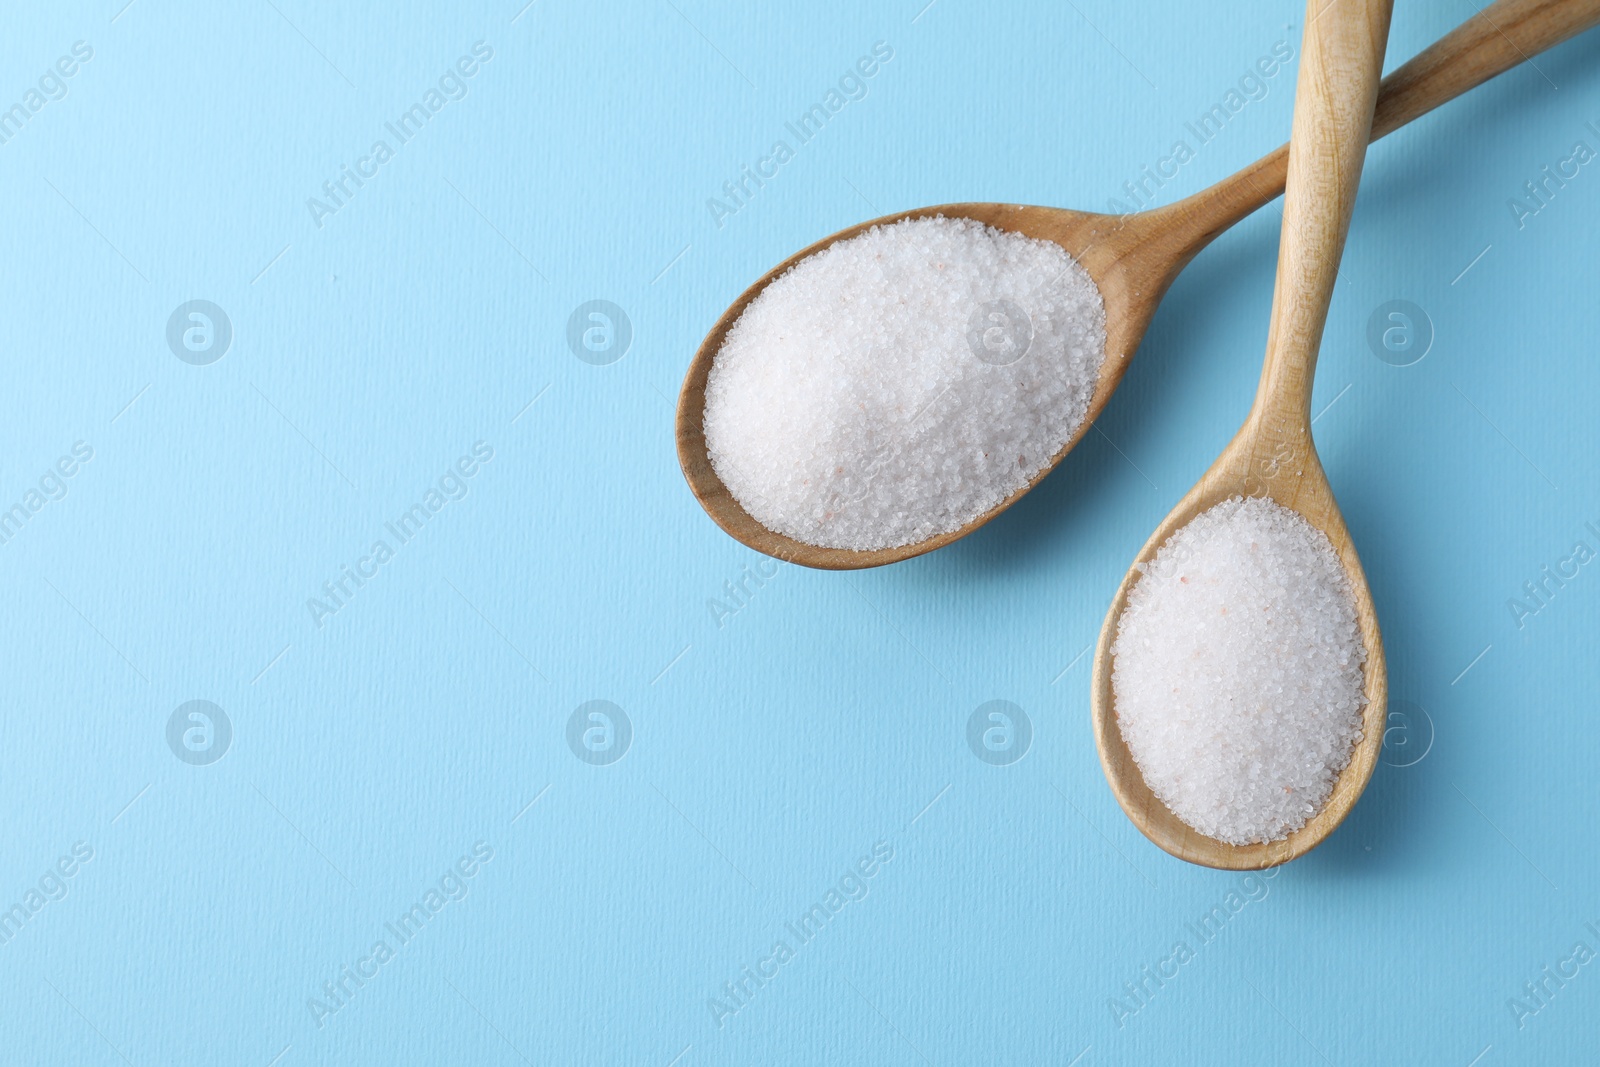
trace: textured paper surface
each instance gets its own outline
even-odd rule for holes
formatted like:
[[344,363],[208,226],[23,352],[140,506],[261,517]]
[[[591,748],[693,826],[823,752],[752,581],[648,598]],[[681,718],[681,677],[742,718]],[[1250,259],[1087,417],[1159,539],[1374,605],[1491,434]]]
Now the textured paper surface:
[[[0,505],[22,507],[0,548],[4,600],[1,888],[0,992],[4,1063],[646,1063],[1562,1063],[1590,1058],[1600,978],[1573,947],[1597,950],[1595,657],[1600,551],[1594,238],[1600,219],[1600,164],[1574,162],[1575,143],[1600,152],[1600,38],[1577,39],[1393,136],[1370,153],[1315,386],[1316,440],[1369,574],[1388,645],[1394,718],[1386,760],[1351,819],[1323,848],[1266,880],[1186,867],[1147,844],[1117,809],[1095,759],[1088,714],[1089,649],[1118,580],[1145,537],[1230,438],[1253,395],[1268,319],[1279,214],[1270,207],[1219,240],[1176,282],[1099,429],[1023,503],[963,543],[885,571],[834,575],[773,566],[722,535],[686,491],[672,447],[673,400],[692,351],[723,308],[769,265],[838,227],[917,205],[992,199],[1103,210],[1133,182],[1161,204],[1218,180],[1287,137],[1299,41],[1299,4],[824,4],[772,10],[701,3],[354,5],[99,0],[8,9],[0,37],[0,105],[24,109],[3,128],[5,358],[0,364]],[[1456,3],[1396,11],[1390,68],[1474,13]],[[804,142],[789,129],[816,103],[828,117]]]

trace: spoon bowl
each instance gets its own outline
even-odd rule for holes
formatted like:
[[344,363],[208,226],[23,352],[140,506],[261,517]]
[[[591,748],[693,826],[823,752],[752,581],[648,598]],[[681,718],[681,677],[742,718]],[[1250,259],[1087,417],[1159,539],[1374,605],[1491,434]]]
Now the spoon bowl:
[[[1009,507],[1055,467],[1098,417],[1123,376],[1166,289],[1201,244],[1180,260],[1169,246],[1182,232],[1169,221],[1179,205],[1126,217],[1050,208],[992,203],[968,203],[926,208],[887,216],[847,228],[792,255],[751,286],[723,313],[698,350],[683,384],[677,408],[677,444],[681,467],[693,493],[711,517],[732,537],[766,555],[815,568],[839,570],[879,566],[928,552],[965,536]],[[1106,311],[1106,353],[1083,421],[1034,478],[991,510],[956,529],[910,545],[868,551],[811,545],[771,530],[750,515],[726,487],[710,462],[704,434],[705,391],[713,361],[731,327],[766,286],[805,258],[877,226],[933,216],[961,217],[1031,238],[1049,240],[1061,246],[1083,266],[1099,288]]]
[[[846,228],[790,256],[744,291],[716,322],[693,357],[681,389],[676,412],[676,443],[680,464],[693,494],[713,520],[730,536],[765,555],[819,569],[843,570],[879,566],[911,558],[963,538],[1011,506],[1061,462],[1104,410],[1144,336],[1161,298],[1184,267],[1215,237],[1283,192],[1288,172],[1287,144],[1214,186],[1163,208],[1121,215],[999,203],[960,203],[896,213]],[[911,544],[871,550],[820,547],[767,529],[746,511],[724,484],[711,463],[704,435],[705,390],[712,364],[733,324],[768,284],[805,258],[876,226],[939,215],[966,218],[1027,237],[1054,241],[1077,260],[1099,287],[1106,311],[1107,350],[1084,419],[1048,462],[1023,486],[987,512],[960,527]],[[1369,135],[1374,140],[1600,21],[1600,0],[1498,0],[1383,80]]]
[[[1381,751],[1386,722],[1387,681],[1385,657],[1377,615],[1363,569],[1312,442],[1308,423],[1285,434],[1262,418],[1252,417],[1211,467],[1153,533],[1122,580],[1105,619],[1095,653],[1091,698],[1094,739],[1107,780],[1122,810],[1149,839],[1170,854],[1190,862],[1219,869],[1252,870],[1276,866],[1304,854],[1325,839],[1343,821],[1367,785]],[[1203,835],[1181,820],[1151,791],[1125,743],[1115,713],[1112,648],[1128,597],[1141,575],[1140,570],[1170,538],[1200,514],[1233,497],[1265,497],[1296,512],[1328,537],[1350,584],[1360,636],[1366,652],[1363,674],[1362,736],[1321,811],[1284,839],[1239,847]]]

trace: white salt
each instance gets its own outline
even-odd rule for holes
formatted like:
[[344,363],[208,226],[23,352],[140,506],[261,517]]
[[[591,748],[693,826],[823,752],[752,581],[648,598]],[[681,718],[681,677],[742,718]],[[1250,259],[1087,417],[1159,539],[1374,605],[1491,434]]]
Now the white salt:
[[812,545],[861,550],[902,546],[954,530],[1005,501],[1047,465],[1081,425],[1105,354],[1105,313],[1098,287],[1062,247],[958,218],[932,217],[879,226],[810,256],[769,284],[740,315],[715,357],[707,382],[704,427],[709,456],[720,479],[751,516],[770,529]]
[[1349,582],[1328,537],[1296,513],[1270,500],[1235,498],[1199,514],[1163,545],[1130,590],[1112,649],[1115,704],[1121,734],[1150,789],[1183,821],[1206,836],[1237,845],[1283,839],[1321,810],[1362,735],[1364,649]]

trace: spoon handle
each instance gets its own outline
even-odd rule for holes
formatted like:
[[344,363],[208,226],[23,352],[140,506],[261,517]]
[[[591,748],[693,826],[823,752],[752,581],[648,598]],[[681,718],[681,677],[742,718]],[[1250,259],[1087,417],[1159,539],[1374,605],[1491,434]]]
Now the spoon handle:
[[1371,140],[1379,139],[1446,102],[1600,22],[1600,0],[1501,0],[1488,6],[1384,79],[1373,119]]
[[1318,352],[1369,140],[1389,26],[1392,0],[1309,0],[1296,93],[1278,262],[1265,362],[1251,419],[1277,437],[1309,430],[1311,386]]
[[[1371,127],[1370,139],[1377,140],[1432,110],[1600,22],[1600,0],[1497,0],[1383,79]],[[1284,145],[1214,186],[1166,208],[1184,217],[1187,239],[1182,262],[1187,262],[1215,237],[1283,193],[1288,172],[1289,145]]]

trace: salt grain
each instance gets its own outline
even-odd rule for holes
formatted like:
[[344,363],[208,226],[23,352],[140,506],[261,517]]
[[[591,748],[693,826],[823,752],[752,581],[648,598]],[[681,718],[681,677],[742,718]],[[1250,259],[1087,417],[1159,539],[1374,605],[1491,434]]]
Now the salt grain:
[[1085,417],[1105,352],[1105,312],[1099,288],[1062,247],[958,218],[933,217],[873,228],[807,258],[768,285],[741,314],[716,355],[707,382],[703,429],[712,466],[735,498],[763,526],[808,544],[859,550],[897,547],[957,529],[1000,504],[1031,481],[1078,430]]
[[1205,835],[1236,845],[1283,839],[1321,810],[1362,735],[1364,649],[1348,579],[1327,536],[1296,513],[1269,500],[1233,498],[1195,517],[1163,545],[1130,590],[1112,649],[1115,702],[1121,734],[1151,791],[1180,819]]

